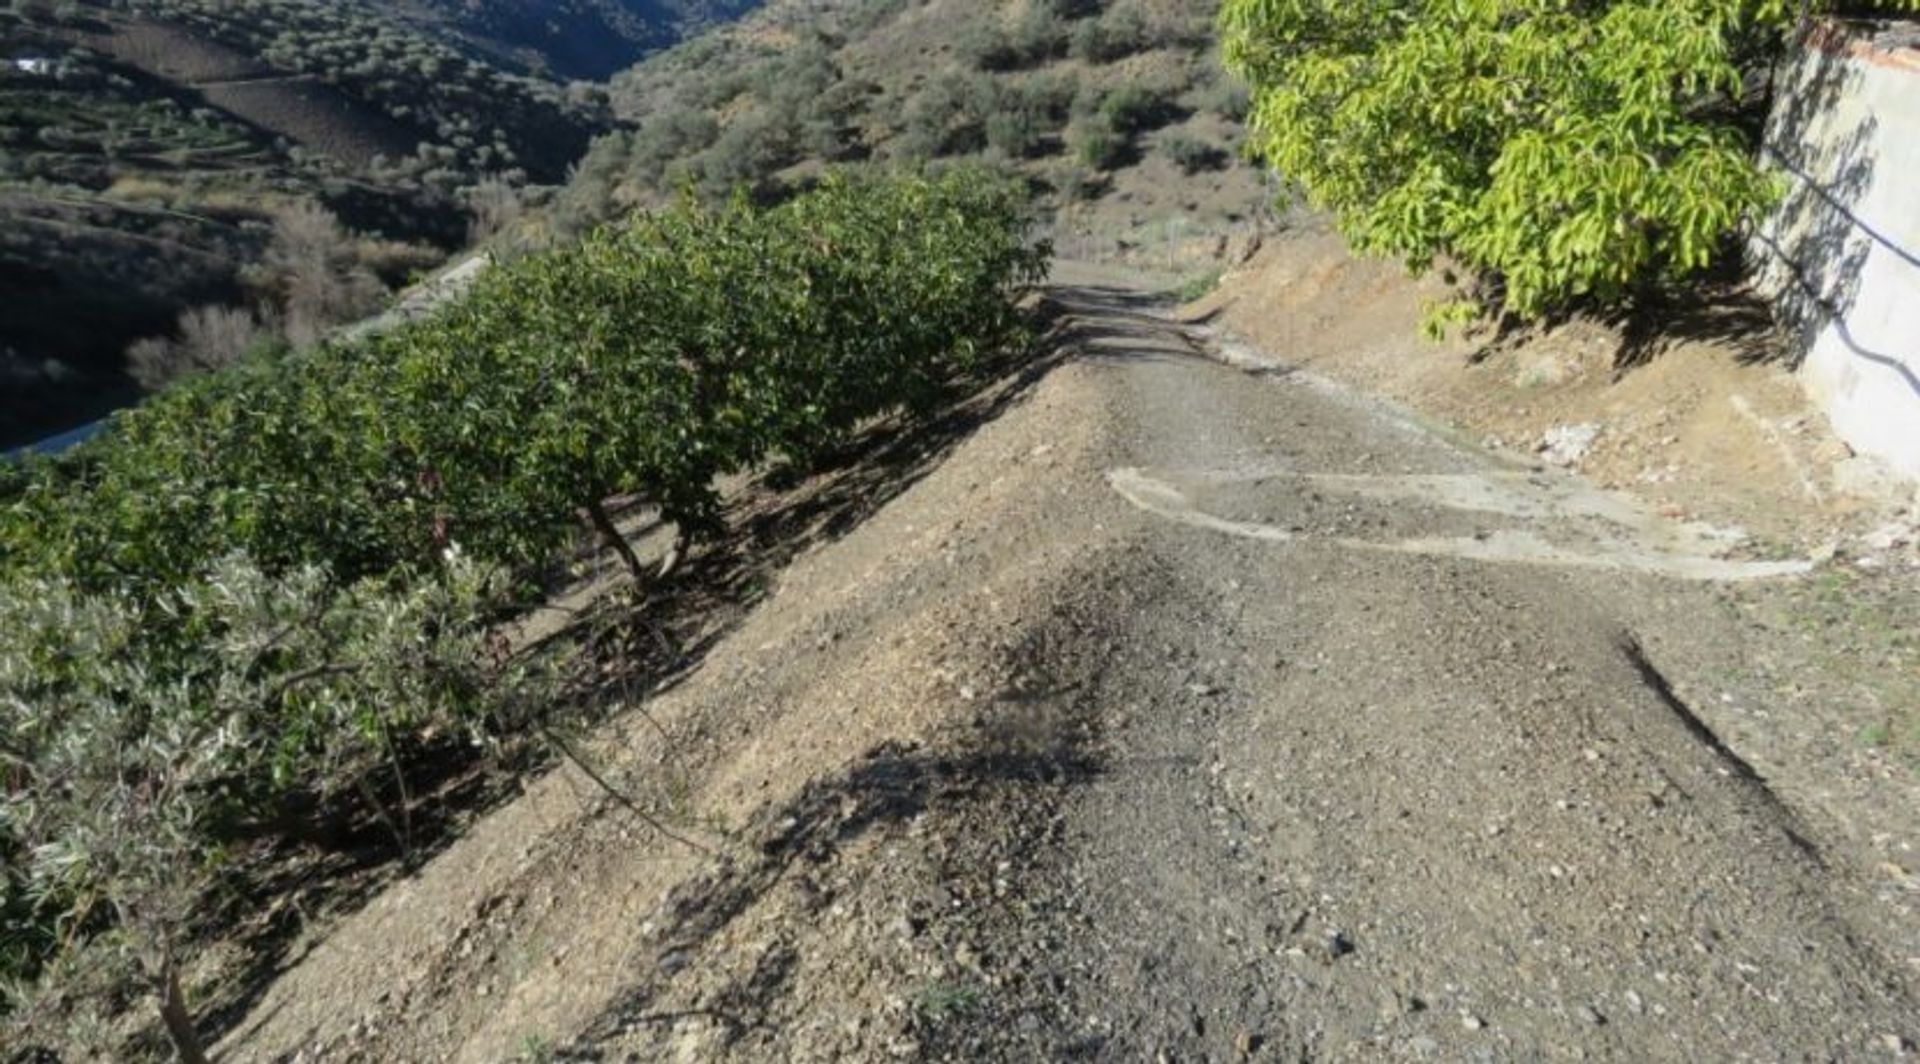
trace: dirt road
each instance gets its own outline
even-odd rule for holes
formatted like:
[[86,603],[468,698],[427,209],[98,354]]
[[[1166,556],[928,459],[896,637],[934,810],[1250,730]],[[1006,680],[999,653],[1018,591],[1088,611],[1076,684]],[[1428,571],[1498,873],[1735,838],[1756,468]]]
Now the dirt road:
[[1746,558],[1715,529],[1676,526],[1628,501],[1464,447],[1397,412],[1288,371],[1282,352],[1229,367],[1131,292],[1087,284],[1063,289],[1062,355],[949,417],[950,441],[884,473],[842,472],[818,490],[863,504],[863,521],[805,525],[818,544],[766,582],[764,597],[711,630],[699,665],[598,745],[611,773],[713,852],[667,842],[561,769],[326,935],[264,993],[222,1046],[231,1059],[1371,1059],[1874,1060],[1910,1055],[1920,1034],[1920,928],[1912,880],[1875,871],[1914,842],[1910,789],[1861,813],[1784,734],[1817,728],[1817,714],[1740,672],[1775,652],[1726,602],[1802,576],[1816,559]]

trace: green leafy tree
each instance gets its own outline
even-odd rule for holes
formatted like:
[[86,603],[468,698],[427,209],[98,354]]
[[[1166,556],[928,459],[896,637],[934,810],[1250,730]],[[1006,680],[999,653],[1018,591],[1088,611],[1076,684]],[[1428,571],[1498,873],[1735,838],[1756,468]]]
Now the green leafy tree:
[[61,462],[40,463],[0,508],[0,571],[63,575],[90,589],[130,585],[159,590],[192,578],[220,554],[243,550],[268,569],[320,563],[346,581],[430,564],[451,541],[519,571],[537,570],[578,531],[578,519],[615,496],[640,495],[693,535],[713,526],[713,480],[776,451],[811,453],[861,418],[916,399],[926,382],[954,372],[957,352],[1005,345],[1015,334],[1007,300],[1036,277],[1045,254],[1029,245],[1023,195],[1007,182],[959,170],[940,179],[826,178],[817,190],[770,211],[740,201],[716,210],[688,203],[488,271],[467,299],[375,339],[196,377],[117,417],[108,434]]
[[1747,74],[1773,54],[1799,8],[1782,0],[1423,0],[1360,4],[1323,0],[1225,0],[1219,19],[1226,63],[1253,86],[1249,149],[1334,213],[1349,240],[1361,251],[1402,257],[1418,268],[1450,255],[1487,282],[1466,311],[1497,309],[1533,318],[1587,299],[1610,304],[1707,267],[1741,219],[1769,205],[1776,192],[1735,120]]

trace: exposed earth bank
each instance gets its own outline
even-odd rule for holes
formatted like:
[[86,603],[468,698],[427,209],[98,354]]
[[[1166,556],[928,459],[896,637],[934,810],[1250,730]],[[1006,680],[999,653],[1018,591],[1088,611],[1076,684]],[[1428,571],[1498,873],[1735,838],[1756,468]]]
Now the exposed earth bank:
[[556,769],[424,867],[327,932],[262,995],[221,1047],[230,1060],[768,1059],[1882,1059],[1911,1053],[1920,1033],[1919,806],[1912,769],[1854,737],[1885,695],[1857,688],[1859,651],[1770,618],[1827,578],[1833,564],[1802,550],[1764,551],[1577,479],[1489,453],[1296,368],[1283,349],[1233,368],[1217,345],[1131,290],[1064,276],[1056,354],[972,401],[943,460],[833,474],[825,490],[891,499],[854,528],[811,528],[821,544],[773,578],[757,608],[687,640],[711,644],[697,668],[607,729],[592,751],[607,776],[698,845],[666,840],[570,768]]

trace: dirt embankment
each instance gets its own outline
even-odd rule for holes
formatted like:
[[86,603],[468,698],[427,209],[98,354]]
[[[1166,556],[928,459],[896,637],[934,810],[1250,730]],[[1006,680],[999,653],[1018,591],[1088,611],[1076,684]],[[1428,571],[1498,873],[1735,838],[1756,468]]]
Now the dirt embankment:
[[[1083,459],[1107,430],[1090,409],[1086,369],[1063,368],[1028,393],[1013,379],[956,413],[963,422],[1017,398],[1017,407],[966,444],[976,460],[938,467],[877,519],[847,533],[828,506],[821,527],[785,527],[783,535],[834,541],[778,575],[737,630],[686,634],[691,645],[725,635],[693,676],[654,697],[590,748],[618,785],[664,814],[701,849],[671,843],[625,815],[575,769],[557,770],[410,881],[384,894],[329,935],[265,996],[227,1043],[233,1059],[507,1059],[525,1050],[585,1039],[602,1046],[630,1044],[694,1059],[770,1039],[817,1059],[882,1057],[918,1018],[899,996],[912,988],[929,958],[869,941],[894,882],[869,883],[878,855],[923,832],[932,806],[1046,778],[1055,745],[1078,740],[1049,726],[1000,728],[1004,704],[1057,626],[1055,604],[1084,594],[1085,560],[1106,554],[1099,528],[1050,516],[1057,485],[1037,473]],[[918,473],[885,465],[822,478],[800,494],[887,497]]]
[[1642,326],[1584,318],[1499,339],[1471,335],[1436,344],[1417,340],[1424,306],[1449,294],[1436,279],[1413,280],[1394,262],[1354,258],[1323,220],[1308,216],[1266,243],[1262,252],[1186,312],[1189,317],[1211,320],[1294,365],[1401,402],[1494,448],[1584,473],[1605,487],[1631,491],[1673,515],[1738,526],[1779,546],[1815,546],[1876,530],[1920,502],[1920,485],[1900,486],[1834,437],[1791,374],[1764,309],[1738,292],[1722,292],[1696,306],[1671,307]]

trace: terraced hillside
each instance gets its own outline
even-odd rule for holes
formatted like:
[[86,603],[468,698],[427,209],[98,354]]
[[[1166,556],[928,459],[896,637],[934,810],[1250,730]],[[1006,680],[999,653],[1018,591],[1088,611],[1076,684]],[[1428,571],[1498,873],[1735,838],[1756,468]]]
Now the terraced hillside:
[[141,338],[176,336],[183,311],[205,304],[249,308],[264,336],[284,325],[290,278],[262,265],[282,215],[317,207],[336,220],[337,238],[320,256],[354,296],[331,300],[335,314],[372,308],[380,290],[402,282],[468,239],[475,200],[523,185],[558,183],[611,118],[603,91],[547,76],[614,69],[709,18],[738,11],[745,3],[656,2],[447,4],[425,0],[403,7],[361,0],[98,0],[76,4],[22,3],[0,13],[0,223],[0,429],[0,450],[82,422],[137,395],[126,353]]

